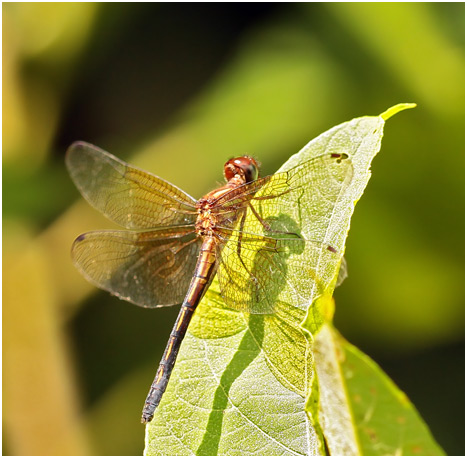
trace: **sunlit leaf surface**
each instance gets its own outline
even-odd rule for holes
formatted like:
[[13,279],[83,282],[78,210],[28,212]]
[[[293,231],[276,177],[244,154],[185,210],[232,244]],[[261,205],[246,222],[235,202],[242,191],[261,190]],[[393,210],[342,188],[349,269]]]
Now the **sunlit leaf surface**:
[[[402,109],[411,108],[411,103],[391,108],[380,116],[359,118],[335,127],[313,140],[287,162],[277,173],[287,171],[327,154],[343,154],[349,157],[351,165],[339,179],[345,186],[333,186],[335,176],[329,166],[318,159],[313,162],[319,170],[309,170],[309,186],[278,208],[264,207],[262,217],[274,221],[292,221],[307,240],[319,242],[322,247],[332,246],[333,250],[305,250],[289,254],[290,258],[283,261],[291,269],[287,273],[311,285],[306,302],[294,295],[295,288],[287,289],[287,277],[274,294],[274,314],[254,315],[228,310],[223,303],[217,278],[199,306],[182,346],[170,383],[153,420],[147,427],[145,454],[150,455],[315,455],[324,454],[326,449],[335,454],[358,454],[360,445],[353,428],[351,408],[345,401],[344,382],[340,383],[341,408],[333,414],[331,405],[326,403],[325,376],[316,378],[312,350],[315,336],[325,322],[326,306],[332,294],[355,202],[360,198],[370,176],[370,162],[380,148],[385,120]],[[325,350],[320,356],[321,365],[331,367],[329,384],[340,372],[334,365],[332,354]],[[329,187],[320,189],[313,186],[314,177],[326,173],[329,178]],[[342,420],[332,424],[337,415]],[[320,407],[319,396],[324,398]]]

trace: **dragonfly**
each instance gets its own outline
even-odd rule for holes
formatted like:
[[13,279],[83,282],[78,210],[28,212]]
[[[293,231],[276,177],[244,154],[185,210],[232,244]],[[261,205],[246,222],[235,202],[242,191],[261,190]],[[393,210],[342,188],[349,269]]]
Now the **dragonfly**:
[[[334,260],[337,266],[342,255],[326,239],[329,217],[352,177],[352,165],[349,155],[344,152],[326,153],[299,164],[286,171],[259,178],[259,162],[247,155],[228,160],[224,166],[225,184],[196,200],[182,190],[157,176],[130,165],[96,146],[80,141],[72,144],[66,152],[66,164],[72,179],[84,198],[96,209],[126,230],[91,231],[78,236],[72,246],[72,259],[77,268],[87,280],[114,295],[139,306],[151,308],[181,304],[180,310],[144,405],[141,422],[147,423],[151,421],[166,389],[180,346],[196,308],[217,273],[221,297],[227,307],[242,312],[257,314],[272,314],[278,301],[293,302],[295,306],[306,308],[315,287],[324,281],[317,273],[317,264]],[[321,233],[313,234],[314,226],[321,228]],[[342,264],[339,279],[346,275]]]

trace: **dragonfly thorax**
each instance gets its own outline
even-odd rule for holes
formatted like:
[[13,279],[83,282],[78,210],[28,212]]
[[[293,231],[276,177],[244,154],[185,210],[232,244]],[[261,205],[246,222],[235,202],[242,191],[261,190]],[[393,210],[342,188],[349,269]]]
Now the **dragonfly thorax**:
[[210,204],[207,199],[201,199],[198,203],[198,214],[197,219],[195,225],[196,231],[199,235],[204,236],[212,236],[216,226],[217,222],[215,214],[212,213]]

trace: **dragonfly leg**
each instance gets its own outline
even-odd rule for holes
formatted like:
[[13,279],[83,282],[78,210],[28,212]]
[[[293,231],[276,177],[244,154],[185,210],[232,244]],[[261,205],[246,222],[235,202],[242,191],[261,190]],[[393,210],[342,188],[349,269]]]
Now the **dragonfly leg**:
[[262,218],[251,204],[251,202],[248,202],[249,206],[252,212],[258,220],[265,230],[266,232],[279,234],[288,235],[292,235],[298,237],[300,237],[300,235],[294,232],[290,232],[274,230],[272,229],[270,224],[269,224]]
[[241,253],[241,244],[243,236],[243,230],[244,224],[246,217],[246,212],[244,212],[239,226],[239,234],[237,244],[237,254],[240,261],[244,268],[248,273],[250,277],[250,279],[255,286],[255,292],[257,301],[259,301],[259,297],[258,290],[259,292],[258,284],[258,280],[250,271],[245,264],[242,258]]

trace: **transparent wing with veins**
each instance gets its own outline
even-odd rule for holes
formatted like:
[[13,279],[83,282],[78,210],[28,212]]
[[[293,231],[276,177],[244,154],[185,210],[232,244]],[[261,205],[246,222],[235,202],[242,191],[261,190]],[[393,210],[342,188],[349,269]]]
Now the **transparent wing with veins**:
[[344,154],[327,154],[315,158],[285,172],[270,176],[242,186],[222,197],[217,201],[216,211],[225,214],[243,212],[244,216],[226,223],[218,232],[221,239],[217,253],[219,282],[222,296],[229,308],[261,314],[274,312],[274,304],[278,301],[290,303],[301,308],[306,308],[314,290],[323,290],[335,277],[335,269],[341,257],[331,245],[329,232],[335,207],[342,193],[351,181],[353,173],[350,158]]
[[144,307],[155,307],[182,303],[193,275],[201,243],[195,232],[196,201],[178,188],[155,176],[129,165],[110,154],[92,145],[78,141],[70,147],[66,156],[66,164],[77,187],[89,203],[111,220],[128,229],[138,229],[138,231],[97,231],[80,235],[75,241],[72,248],[72,257],[76,266],[89,281],[119,297]]
[[75,265],[88,280],[103,289],[123,299],[144,307],[157,307],[181,304],[185,296],[194,273],[202,240],[196,236],[191,227],[182,226],[146,231],[100,231],[90,232],[80,235],[75,241],[72,248],[72,255]]
[[76,142],[69,147],[66,156],[66,163],[70,174],[77,187],[90,204],[111,220],[128,229],[151,229],[162,226],[173,226],[194,224],[196,217],[196,200],[175,186],[156,176],[132,166],[110,154],[90,144],[83,142]]

